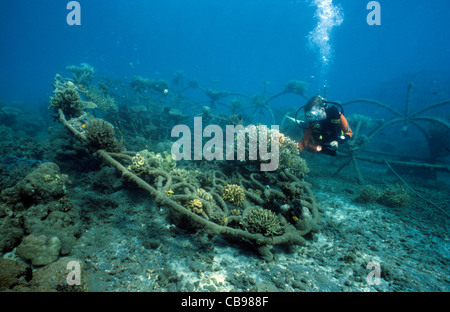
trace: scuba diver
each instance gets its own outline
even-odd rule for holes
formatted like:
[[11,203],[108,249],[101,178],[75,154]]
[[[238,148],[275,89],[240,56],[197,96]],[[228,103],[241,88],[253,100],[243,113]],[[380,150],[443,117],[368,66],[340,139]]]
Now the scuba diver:
[[[352,131],[346,119],[343,114],[342,106],[338,103],[334,102],[330,102],[319,96],[314,96],[302,107],[304,110],[307,123],[303,138],[298,144],[300,151],[306,150],[315,153],[323,153],[332,156],[336,155],[339,144],[342,144],[352,137]],[[337,108],[340,107],[341,111]]]

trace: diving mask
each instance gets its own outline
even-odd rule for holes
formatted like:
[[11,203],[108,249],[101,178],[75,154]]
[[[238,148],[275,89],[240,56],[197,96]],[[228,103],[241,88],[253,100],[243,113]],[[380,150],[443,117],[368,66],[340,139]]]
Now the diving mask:
[[317,110],[312,110],[305,113],[305,117],[308,122],[312,122],[321,120],[323,119],[319,111]]

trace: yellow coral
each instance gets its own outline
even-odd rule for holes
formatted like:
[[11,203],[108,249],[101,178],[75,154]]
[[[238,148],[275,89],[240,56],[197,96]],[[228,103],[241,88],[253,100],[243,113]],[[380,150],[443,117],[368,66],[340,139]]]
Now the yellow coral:
[[170,196],[174,194],[174,191],[171,189],[168,190],[164,192],[165,196]]
[[245,194],[243,188],[235,184],[228,184],[223,190],[222,194],[222,198],[227,202],[234,205],[240,206],[244,200]]
[[146,161],[145,159],[141,154],[137,153],[136,154],[132,159],[132,164],[137,167],[140,167],[144,165]]
[[188,208],[195,213],[199,214],[202,213],[203,209],[203,205],[201,201],[198,199],[193,199],[188,202]]
[[237,216],[241,215],[242,211],[241,213],[241,210],[237,209],[232,209],[230,212],[231,215],[235,215]]
[[286,137],[283,133],[279,133],[279,143],[282,144],[286,141]]
[[59,184],[61,181],[61,179],[59,175],[58,174],[50,175],[52,174],[48,174],[44,175],[44,181],[49,184],[54,185]]
[[135,153],[137,154],[131,159],[132,163],[132,164],[127,167],[127,169],[133,172],[142,177],[142,176],[146,176],[147,173],[150,168],[146,158],[139,153]]

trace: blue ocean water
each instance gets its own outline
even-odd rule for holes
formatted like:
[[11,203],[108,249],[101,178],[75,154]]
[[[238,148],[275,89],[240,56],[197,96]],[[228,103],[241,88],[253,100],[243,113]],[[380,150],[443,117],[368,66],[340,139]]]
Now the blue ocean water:
[[[199,82],[202,87],[254,96],[266,92],[266,98],[282,91],[287,82],[294,80],[307,82],[306,97],[325,94],[328,100],[343,102],[364,98],[380,101],[400,113],[413,112],[450,99],[450,0],[379,0],[380,10],[376,12],[380,25],[369,25],[368,18],[376,7],[367,7],[370,1],[338,0],[127,0],[79,0],[81,25],[68,25],[67,17],[71,10],[66,8],[69,1],[53,0],[3,0],[0,5],[0,108],[6,112],[0,116],[3,141],[1,162],[4,175],[18,176],[5,178],[2,187],[11,187],[21,179],[19,169],[23,173],[48,160],[45,148],[24,137],[36,135],[38,127],[45,135],[49,126],[50,145],[65,146],[64,139],[69,143],[68,134],[55,134],[55,122],[49,116],[48,106],[54,89],[52,85],[56,74],[71,78],[66,66],[86,63],[94,67],[96,76],[128,83],[136,76],[168,81],[179,71]],[[377,134],[372,151],[402,155],[408,160],[431,160],[442,166],[449,166],[450,144],[448,125],[450,121],[450,107],[448,103],[426,111],[421,115],[445,120],[444,129],[431,129],[445,135],[430,134],[431,125],[443,125],[439,122],[404,125],[397,123]],[[82,171],[71,188],[75,203],[88,211],[94,211],[99,201],[111,209],[131,200],[119,190],[124,186],[112,173],[85,160],[89,157],[80,149],[69,151],[58,165],[69,171],[79,167],[90,172],[92,185],[103,195],[115,194],[112,199],[99,199],[94,195],[85,196],[78,188],[83,182]],[[324,186],[322,172],[311,174],[314,186],[322,192],[320,203],[331,206],[336,212],[326,214],[326,222],[331,228],[345,217],[345,213],[354,214],[362,224],[370,218],[357,214],[350,201],[355,192],[351,186],[343,190],[343,183]],[[140,212],[134,217],[133,203],[124,206],[121,219],[111,239],[122,257],[132,253],[135,245],[125,243],[131,233],[138,232],[136,248],[148,249],[138,245],[153,232],[142,230],[148,203],[142,199],[135,205]],[[431,229],[416,234],[419,215],[413,212],[414,220],[406,225],[396,223],[392,242],[405,235],[402,253],[413,245],[409,240],[420,236],[422,248],[427,242],[426,236],[435,234]],[[345,116],[364,115],[383,122],[399,117],[390,111],[363,101],[345,107]],[[276,123],[281,123],[284,114],[305,105],[306,98],[295,95],[284,95],[271,101]],[[360,286],[347,285],[339,278],[323,277],[327,269],[316,272],[319,290],[358,290]],[[444,249],[431,261],[448,269],[448,248],[442,247],[442,242],[448,244],[448,223],[440,218],[444,224],[432,242]],[[98,261],[85,254],[92,266],[114,272],[108,243],[96,246],[105,253]],[[224,251],[223,261],[233,275],[231,256],[245,263],[249,259],[222,242],[216,248]],[[440,175],[430,186],[437,192],[431,198],[448,208],[448,187],[439,185]],[[384,276],[385,282],[379,291],[414,290],[414,283],[395,284],[396,277]],[[438,268],[438,279],[422,286],[424,290],[448,290],[448,276]],[[331,243],[323,237],[343,238],[328,229],[315,241],[326,247]],[[402,212],[369,210],[367,214],[373,213],[379,220],[390,214],[402,219]],[[108,285],[96,286],[96,290],[125,290],[118,281],[108,281]],[[200,286],[187,283],[173,289],[164,284],[164,290],[202,290]],[[16,109],[36,114],[36,120],[21,121]],[[328,159],[308,159],[320,169],[328,168]],[[183,236],[183,244],[194,249],[204,245]],[[89,229],[80,241],[95,240],[97,229]],[[265,269],[254,279],[256,283],[273,278]],[[249,290],[237,282],[220,290]],[[272,120],[268,114],[251,122],[271,124]],[[376,250],[393,248],[380,240],[375,242]],[[191,93],[190,97],[197,101],[205,101],[205,94]],[[186,248],[178,244],[170,247],[173,253],[181,253]],[[194,274],[197,263],[186,263],[188,274]],[[381,221],[375,225],[386,235],[391,235]],[[165,228],[153,220],[158,234],[164,235]],[[430,183],[424,174],[415,185]],[[309,284],[294,290],[317,290]],[[370,178],[372,167],[363,167],[364,174]],[[156,290],[147,284],[135,290]],[[130,227],[129,232],[122,231],[122,221]],[[421,261],[407,258],[402,265]],[[13,144],[19,140],[27,141],[19,148]],[[373,237],[357,228],[358,233],[367,238]],[[322,267],[320,259],[314,258],[315,267]],[[360,256],[348,251],[347,259]],[[342,202],[334,198],[340,193],[344,193]],[[395,272],[393,268],[383,267],[383,271]],[[304,263],[285,261],[303,267]],[[164,259],[170,259],[170,252],[166,251]],[[106,225],[104,230],[107,236],[111,234]],[[69,159],[75,161],[71,168]],[[57,162],[58,155],[51,160]]]
[[88,63],[96,68],[100,75],[122,77],[136,75],[170,77],[174,71],[181,70],[200,81],[219,80],[223,89],[255,93],[260,91],[263,81],[270,81],[275,89],[291,79],[305,80],[314,83],[312,92],[320,92],[320,85],[326,81],[334,98],[353,98],[385,81],[410,73],[438,71],[448,75],[450,64],[449,20],[446,15],[450,5],[447,0],[438,0],[426,3],[422,1],[381,1],[381,26],[369,26],[365,20],[370,11],[366,9],[367,1],[333,1],[332,6],[339,7],[343,20],[341,24],[329,30],[329,42],[334,54],[326,71],[321,77],[318,51],[309,47],[308,36],[320,21],[315,15],[318,5],[311,1],[230,0],[224,1],[191,0],[187,1],[81,1],[81,26],[69,26],[66,22],[68,1],[18,1],[6,0],[1,3],[1,55],[0,64],[2,101],[17,100],[31,102],[39,98],[44,99],[51,90],[48,82],[52,80],[55,72],[62,72],[68,64]]

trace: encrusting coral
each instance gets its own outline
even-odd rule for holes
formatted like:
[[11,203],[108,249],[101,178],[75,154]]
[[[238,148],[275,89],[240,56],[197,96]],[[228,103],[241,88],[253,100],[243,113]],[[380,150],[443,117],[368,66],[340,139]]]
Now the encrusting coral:
[[[265,172],[250,170],[239,170],[239,167],[233,167],[232,172],[225,173],[220,162],[202,162],[176,163],[169,153],[156,153],[147,151],[133,152],[108,148],[109,144],[95,144],[96,148],[95,155],[121,173],[122,177],[133,182],[152,196],[158,206],[168,208],[172,215],[177,216],[173,221],[184,219],[183,225],[192,224],[195,229],[202,228],[210,235],[222,235],[226,237],[238,238],[253,243],[262,256],[268,260],[272,259],[270,247],[277,244],[300,245],[305,244],[304,235],[317,230],[320,217],[318,206],[308,184],[302,179],[307,171],[306,163],[302,163],[290,139],[279,133],[267,131],[269,138],[274,135],[280,139],[280,165],[277,171]],[[76,118],[67,120],[64,111],[59,109],[59,120],[73,135],[87,145],[98,139],[91,138],[84,129],[79,127],[80,120]],[[245,162],[250,166],[260,163],[261,159]],[[281,183],[291,184],[289,189],[276,187]],[[86,114],[83,120],[88,126],[92,119]],[[295,208],[293,201],[297,201],[300,208]],[[281,211],[280,206],[291,207]],[[296,219],[291,217],[300,210]],[[297,164],[302,164],[298,170]]]

